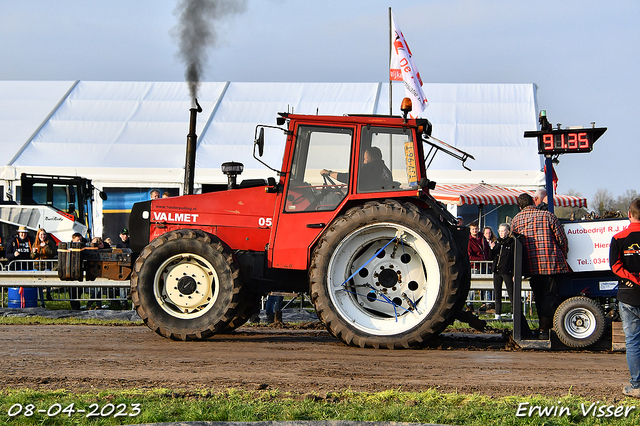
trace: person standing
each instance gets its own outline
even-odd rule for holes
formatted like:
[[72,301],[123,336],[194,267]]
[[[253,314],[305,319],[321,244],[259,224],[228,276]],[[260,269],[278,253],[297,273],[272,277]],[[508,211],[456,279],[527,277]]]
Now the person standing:
[[[53,263],[45,261],[48,259],[54,259],[57,255],[57,248],[55,243],[51,237],[47,233],[44,229],[41,228],[37,230],[35,242],[32,246],[32,250],[30,255],[33,260],[40,260],[43,262],[34,262],[34,266],[36,270],[49,270],[53,269]],[[41,302],[41,306],[45,308],[44,293],[43,287],[38,287],[38,297]],[[51,291],[51,287],[47,287],[47,300],[52,301]]]
[[[469,224],[470,237],[468,243],[468,252],[471,268],[471,272],[477,274],[482,274],[487,273],[488,265],[481,262],[490,260],[490,248],[487,241],[479,231],[478,222],[475,221]],[[469,300],[475,300],[475,291],[470,290],[469,295]],[[483,303],[480,307],[481,310],[486,310],[486,304]],[[473,304],[469,304],[467,308],[472,308]]]
[[571,271],[567,262],[568,242],[563,226],[555,215],[549,212],[536,208],[533,198],[529,194],[523,193],[518,198],[518,204],[520,211],[514,218],[511,225],[513,233],[519,236],[523,244],[523,274],[530,277],[530,284],[534,295],[540,326],[540,339],[549,340],[549,331],[553,326],[553,318],[555,311],[559,304],[558,286],[563,274],[567,274]]
[[[110,302],[111,309],[121,309],[121,302],[115,296],[119,294],[121,299],[124,299],[123,291],[115,288],[108,288],[107,290],[108,298],[113,300]],[[120,241],[118,241],[115,247],[121,249],[131,249],[131,245],[129,237],[129,232],[127,228],[123,228],[119,235]]]
[[626,344],[626,357],[630,374],[630,385],[624,386],[623,391],[624,395],[640,398],[640,199],[636,199],[629,205],[628,216],[631,223],[627,228],[613,236],[611,242],[609,260],[611,269],[620,279],[617,295],[620,316],[622,320]]
[[[513,274],[514,270],[514,261],[515,241],[511,233],[510,225],[506,223],[499,224],[498,237],[495,245],[492,249],[493,265],[493,278],[494,290],[496,294],[496,311],[495,319],[501,320],[502,302],[502,287],[504,283],[512,308],[515,303],[520,303],[520,297],[514,295],[514,278]],[[531,337],[531,332],[526,319],[523,313],[521,313],[521,333],[523,337]]]
[[495,245],[497,239],[494,233],[492,228],[489,226],[485,226],[483,229],[483,235],[484,237],[487,241],[490,247],[490,249],[493,249]]
[[[44,229],[40,228],[36,234],[36,241],[32,244],[31,258],[35,260],[39,260],[54,259],[57,255],[57,248],[55,243],[53,240]],[[51,269],[50,266],[47,262],[35,262],[35,269],[40,270]]]
[[547,197],[547,193],[545,189],[538,189],[535,193],[534,198],[534,202],[537,208],[541,210],[548,211]]
[[129,248],[130,250],[131,246],[129,236],[129,232],[127,228],[123,228],[120,234],[119,233],[120,241],[116,244],[116,248]]
[[[27,260],[31,260],[31,252],[34,241],[32,237],[28,235],[27,227],[23,226],[20,226],[16,234],[10,238],[5,249],[5,253],[6,257],[9,262],[14,261]],[[21,263],[25,263],[25,265],[16,265],[17,269],[12,270],[20,270],[29,269],[26,265],[27,262],[19,262]]]
[[473,261],[488,261],[490,258],[490,248],[489,244],[482,234],[479,231],[478,222],[474,221],[469,225],[470,235],[468,246],[468,253],[469,259],[472,263],[472,268],[479,270],[480,269],[479,264],[475,264],[475,267]]
[[280,295],[269,294],[267,300],[265,308],[266,312],[267,322],[268,324],[273,323],[282,323],[282,311],[281,307],[283,302],[284,296]]
[[[489,246],[488,260],[492,260],[492,251],[496,244],[496,240],[497,240],[492,228],[489,226],[485,226],[482,230],[482,234]],[[497,299],[501,298],[501,293],[495,293],[489,290],[485,292],[485,300],[493,300],[497,303]],[[488,264],[487,267],[486,274],[491,274],[493,270],[493,264]],[[486,308],[493,309],[497,308],[496,303],[490,303],[484,307]],[[495,310],[495,314],[499,314],[499,310]]]
[[511,236],[510,226],[505,223],[499,225],[498,231],[499,235],[491,249],[494,291],[495,295],[495,319],[500,320],[502,309],[502,287],[504,283],[510,299],[513,303],[513,278],[514,256],[514,250],[515,242]]

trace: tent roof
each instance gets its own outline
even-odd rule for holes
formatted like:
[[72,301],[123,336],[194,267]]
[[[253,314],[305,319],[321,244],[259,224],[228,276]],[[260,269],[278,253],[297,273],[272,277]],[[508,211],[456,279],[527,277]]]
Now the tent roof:
[[[452,204],[460,206],[464,204],[489,205],[512,205],[517,204],[517,199],[519,195],[526,192],[533,196],[534,192],[518,189],[501,187],[480,183],[482,184],[466,184],[462,185],[454,184],[448,185],[444,184],[436,186],[434,190],[430,191],[431,195],[439,201],[448,204]],[[573,196],[554,194],[554,205],[565,207],[587,207],[587,202],[586,198]]]
[[[108,82],[90,81],[62,82],[0,81],[0,140],[4,149],[0,156],[0,178],[9,179],[22,173],[81,174],[100,186],[113,185],[136,185],[147,182],[162,186],[179,185],[182,180],[191,103],[185,82]],[[536,140],[523,137],[524,131],[537,129],[536,85],[532,84],[424,84],[431,104],[422,115],[433,122],[433,136],[473,155],[477,160],[467,162],[472,172],[463,169],[459,161],[442,154],[437,155],[428,172],[430,179],[445,183],[486,182],[499,185],[534,187],[543,184],[541,158],[537,153]],[[246,167],[241,179],[262,178],[274,175],[252,157],[255,125],[273,123],[278,112],[287,111],[303,114],[325,114],[329,115],[389,113],[389,83],[270,83],[208,82],[200,85],[199,101],[203,108],[197,127],[196,184],[227,182],[220,170],[220,163],[233,160],[243,162]],[[281,167],[285,141],[283,132],[267,131],[264,161],[276,168]],[[394,111],[398,111],[405,90],[398,83],[393,90]]]

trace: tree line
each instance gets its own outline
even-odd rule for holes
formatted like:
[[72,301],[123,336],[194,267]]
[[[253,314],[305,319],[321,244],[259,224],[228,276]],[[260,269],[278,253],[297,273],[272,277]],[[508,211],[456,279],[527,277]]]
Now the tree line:
[[599,188],[596,192],[592,200],[591,204],[594,211],[601,215],[605,214],[605,212],[620,212],[625,217],[627,217],[628,209],[631,202],[640,196],[634,189],[628,189],[621,195],[615,198],[613,196],[609,190],[605,188]]
[[[587,218],[627,217],[628,209],[631,202],[640,196],[636,190],[628,189],[620,196],[614,197],[608,189],[599,187],[589,203],[590,209],[578,208],[556,207],[555,212],[559,218],[577,220]],[[569,189],[566,193],[573,196],[582,196],[580,192]]]

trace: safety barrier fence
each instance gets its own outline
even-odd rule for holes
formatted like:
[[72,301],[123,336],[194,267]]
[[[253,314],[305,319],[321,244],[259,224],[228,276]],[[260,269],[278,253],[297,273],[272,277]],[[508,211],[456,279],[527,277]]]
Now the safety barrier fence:
[[116,281],[98,278],[94,281],[75,282],[59,281],[57,267],[57,259],[49,259],[47,260],[15,260],[9,262],[0,269],[0,305],[5,308],[5,288],[21,287],[26,288],[37,287],[37,305],[43,305],[45,301],[67,301],[78,307],[80,303],[92,302],[101,306],[106,302],[117,302],[121,304],[127,302],[130,285],[129,281]]
[[[495,303],[496,297],[501,297],[502,304],[510,304],[504,283],[502,286],[502,291],[500,295],[496,295],[494,290],[493,281],[492,261],[471,261],[471,285],[466,304],[480,303],[485,305]],[[533,300],[531,290],[528,279],[522,279],[522,289],[521,300],[523,308],[523,312],[527,313],[531,313]]]
[[[0,300],[3,308],[5,301],[4,293],[6,287],[37,287],[45,289],[42,293],[39,292],[38,302],[42,303],[42,295],[47,299],[58,301],[89,302],[126,301],[130,286],[129,281],[116,281],[98,278],[94,281],[77,282],[59,281],[57,271],[57,258],[48,260],[15,260],[8,263],[0,269]],[[495,299],[491,261],[474,261],[471,266],[471,287],[468,298],[466,303],[494,303]],[[528,280],[522,280],[524,310],[527,311],[527,304],[531,304],[530,289]],[[279,295],[292,296],[293,300],[288,301],[289,306],[293,302],[300,302],[301,308],[307,295],[303,293],[272,293]],[[501,295],[504,303],[509,303],[503,284],[503,291]]]

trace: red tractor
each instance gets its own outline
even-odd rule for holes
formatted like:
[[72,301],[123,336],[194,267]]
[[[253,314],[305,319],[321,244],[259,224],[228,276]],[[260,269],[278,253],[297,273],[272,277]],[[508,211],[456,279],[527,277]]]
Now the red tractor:
[[[470,286],[470,271],[467,253],[468,230],[458,227],[455,219],[428,194],[435,184],[427,179],[425,159],[440,148],[464,161],[471,156],[446,145],[437,145],[431,135],[431,123],[425,119],[407,119],[408,106],[403,117],[366,115],[320,116],[279,113],[278,124],[287,137],[279,179],[235,181],[243,169],[240,163],[223,163],[223,171],[229,176],[229,187],[214,192],[135,203],[131,213],[130,227],[133,252],[138,254],[131,277],[131,298],[140,317],[156,333],[175,340],[197,340],[240,327],[252,315],[260,296],[272,290],[309,292],[317,313],[331,334],[350,345],[393,348],[415,346],[444,330],[462,308]],[[276,126],[257,126],[253,156],[260,161],[264,147],[264,128]]]

